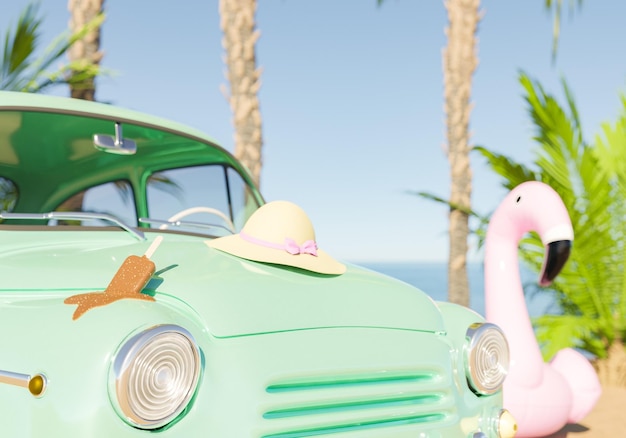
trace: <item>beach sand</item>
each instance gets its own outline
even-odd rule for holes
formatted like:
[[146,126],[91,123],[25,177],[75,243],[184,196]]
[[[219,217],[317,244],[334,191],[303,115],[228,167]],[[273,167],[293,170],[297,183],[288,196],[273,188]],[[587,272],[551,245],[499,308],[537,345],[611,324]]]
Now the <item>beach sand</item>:
[[603,388],[603,393],[593,410],[577,424],[568,425],[558,432],[545,438],[614,438],[626,436],[626,388]]

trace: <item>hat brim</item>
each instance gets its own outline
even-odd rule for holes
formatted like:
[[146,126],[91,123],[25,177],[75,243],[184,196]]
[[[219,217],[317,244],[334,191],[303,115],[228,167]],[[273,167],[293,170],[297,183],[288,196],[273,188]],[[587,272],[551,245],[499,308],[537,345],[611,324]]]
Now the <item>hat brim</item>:
[[237,234],[218,238],[205,242],[208,246],[241,258],[254,261],[289,266],[323,274],[336,275],[343,274],[346,270],[346,266],[337,261],[322,250],[317,249],[317,256],[309,254],[297,254],[293,255],[284,250],[264,247],[256,244],[251,243],[243,239]]

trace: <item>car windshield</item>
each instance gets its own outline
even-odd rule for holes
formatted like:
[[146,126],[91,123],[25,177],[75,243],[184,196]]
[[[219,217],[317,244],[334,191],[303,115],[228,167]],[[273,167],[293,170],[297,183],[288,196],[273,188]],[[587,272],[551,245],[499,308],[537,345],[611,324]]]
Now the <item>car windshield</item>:
[[171,169],[154,174],[148,181],[147,188],[149,219],[166,220],[172,224],[151,223],[160,227],[201,228],[203,224],[221,228],[231,233],[238,232],[243,226],[247,218],[258,206],[248,186],[234,169],[217,165],[206,165]]
[[[148,216],[138,218],[136,207],[137,202],[131,183],[126,180],[118,180],[90,187],[70,197],[59,206],[55,211],[94,213],[94,218],[81,218],[81,225],[88,226],[112,225],[108,219],[95,217],[99,214],[112,216],[131,226],[138,222],[154,228],[218,235],[231,234],[239,231],[251,213],[259,207],[248,186],[237,171],[229,167],[220,165],[202,165],[163,170],[150,175],[145,186],[147,194],[138,197],[147,199]],[[49,225],[71,225],[74,221],[50,219]],[[10,199],[6,196],[6,204]]]
[[5,94],[6,100],[0,102],[0,224],[5,225],[46,225],[117,226],[160,229],[216,236],[238,232],[248,218],[263,202],[261,195],[239,162],[205,134],[183,125],[107,105],[68,99],[38,97],[23,93]]

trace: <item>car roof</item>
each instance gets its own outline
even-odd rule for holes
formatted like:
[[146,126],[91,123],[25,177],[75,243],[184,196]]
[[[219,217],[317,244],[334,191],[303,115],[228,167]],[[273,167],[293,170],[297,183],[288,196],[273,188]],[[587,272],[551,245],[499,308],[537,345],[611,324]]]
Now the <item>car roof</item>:
[[[208,163],[219,164],[235,168],[253,188],[250,175],[236,159],[209,136],[198,130],[169,120],[106,104],[75,99],[26,93],[0,91],[0,176],[12,180],[21,194],[15,211],[46,211],[86,187],[117,179],[137,179],[133,183],[138,184],[152,173],[166,168],[199,165]],[[138,149],[134,155],[119,155],[96,149],[93,139],[94,134],[115,135],[115,123],[121,123],[123,137],[135,140]]]
[[133,122],[143,125],[165,128],[169,130],[183,132],[187,135],[196,137],[210,143],[217,145],[216,141],[201,131],[183,124],[137,111],[109,104],[78,99],[31,93],[3,91],[0,90],[0,111],[31,111],[87,115],[112,121]]

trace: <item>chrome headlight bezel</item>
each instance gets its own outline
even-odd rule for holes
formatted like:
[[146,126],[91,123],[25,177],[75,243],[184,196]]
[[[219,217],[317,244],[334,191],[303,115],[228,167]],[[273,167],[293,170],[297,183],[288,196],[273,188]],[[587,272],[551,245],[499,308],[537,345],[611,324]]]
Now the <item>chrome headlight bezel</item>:
[[132,336],[123,343],[114,356],[110,369],[109,384],[109,397],[115,410],[121,418],[131,426],[148,430],[161,428],[177,418],[186,408],[196,391],[201,371],[201,358],[198,346],[190,332],[180,326],[168,324],[151,327]]
[[465,357],[466,377],[469,385],[474,392],[484,396],[496,393],[501,389],[509,369],[509,349],[507,340],[503,332],[497,325],[490,323],[473,323],[467,330],[466,334]]

